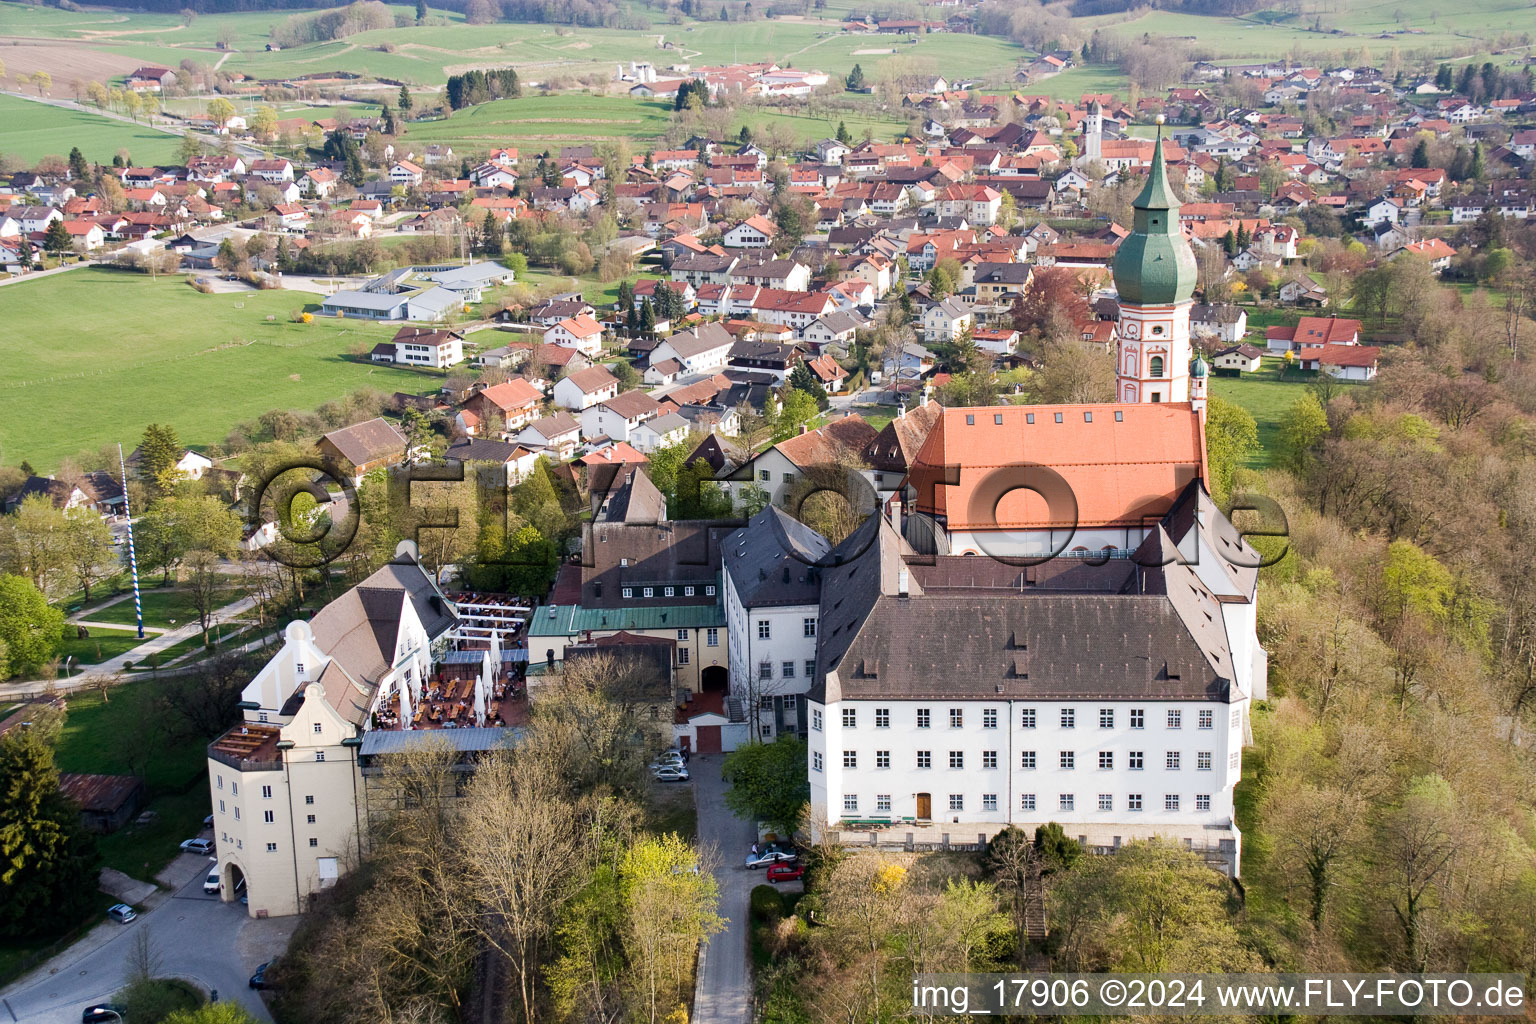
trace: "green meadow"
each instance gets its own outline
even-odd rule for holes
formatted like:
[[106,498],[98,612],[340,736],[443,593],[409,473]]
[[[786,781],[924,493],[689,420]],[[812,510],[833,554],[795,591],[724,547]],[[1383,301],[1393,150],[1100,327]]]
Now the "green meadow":
[[144,125],[118,120],[99,114],[55,107],[0,93],[0,154],[17,157],[30,165],[46,155],[66,156],[72,147],[79,147],[89,161],[110,164],[118,150],[127,150],[137,163],[169,163],[176,155],[179,138]]
[[422,392],[436,381],[413,371],[345,359],[355,349],[365,349],[393,334],[392,328],[322,317],[307,325],[288,322],[293,310],[318,304],[318,296],[285,290],[203,295],[175,276],[152,280],[139,274],[91,268],[6,286],[0,290],[0,367],[0,460],[12,465],[26,458],[43,473],[55,469],[62,458],[112,442],[134,445],[150,420],[171,423],[190,445],[219,442],[235,424],[274,408],[308,411],[360,388]]

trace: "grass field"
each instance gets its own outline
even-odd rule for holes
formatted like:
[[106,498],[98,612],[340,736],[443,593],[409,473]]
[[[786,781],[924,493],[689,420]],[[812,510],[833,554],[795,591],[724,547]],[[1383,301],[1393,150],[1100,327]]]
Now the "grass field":
[[[140,592],[145,626],[167,629],[183,626],[196,619],[196,608],[188,591],[145,589]],[[136,612],[131,598],[94,612],[88,610],[82,613],[82,617],[95,621],[134,625]],[[230,603],[240,596],[234,592],[218,594],[218,603]]]
[[[1260,371],[1239,377],[1215,376],[1211,378],[1211,394],[1237,404],[1253,415],[1258,427],[1260,450],[1247,460],[1247,466],[1258,469],[1270,468],[1276,464],[1279,456],[1279,430],[1281,419],[1292,404],[1305,393],[1309,382],[1317,375],[1313,372],[1284,370],[1283,360],[1265,356]],[[1345,389],[1360,386],[1356,384],[1340,384]]]
[[90,636],[82,638],[75,636],[72,625],[60,653],[61,659],[74,658],[77,665],[95,665],[126,653],[145,641],[138,638],[134,629],[111,629],[103,627],[88,627]]
[[145,724],[154,721],[159,713],[155,708],[156,683],[149,681],[112,686],[106,701],[94,690],[69,695],[67,720],[56,751],[60,771],[109,774],[141,774],[158,819],[145,827],[130,825],[98,841],[107,865],[149,882],[179,852],[177,843],[199,833],[201,819],[209,812],[205,747],[201,741],[171,743],[159,742],[146,743]]
[[[186,24],[179,15],[60,10],[0,2],[0,36],[68,41],[56,59],[95,53],[119,61],[154,62],[174,66],[187,57],[266,79],[346,69],[435,88],[452,72],[475,66],[515,65],[530,83],[556,76],[606,72],[631,59],[649,59],[663,67],[676,63],[709,64],[768,59],[843,76],[857,62],[874,78],[893,52],[904,62],[916,58],[949,77],[963,75],[995,88],[1007,84],[1024,48],[996,37],[935,33],[913,39],[842,32],[840,22],[852,6],[832,4],[815,15],[740,22],[695,21],[631,30],[503,23],[470,26],[455,12],[432,12],[431,23],[356,34],[345,39],[270,52],[264,48],[273,27],[294,12],[274,11],[203,15]],[[1295,11],[1268,10],[1242,17],[1211,17],[1151,9],[1130,21],[1116,14],[1078,20],[1083,36],[1098,27],[1126,37],[1148,34],[1186,39],[1201,56],[1227,61],[1284,56],[1350,60],[1362,50],[1382,57],[1395,50],[1412,64],[1485,52],[1498,36],[1536,31],[1536,9],[1521,0],[1470,0],[1451,12],[1432,0],[1304,0]],[[1126,87],[1120,74],[1090,67],[1045,82],[1038,90],[1061,96]],[[414,8],[395,4],[396,12],[410,18]]]
[[[1375,56],[1385,56],[1395,49],[1402,55],[1448,56],[1501,33],[1536,32],[1536,9],[1521,0],[1469,0],[1452,10],[1430,0],[1347,0],[1343,4],[1310,0],[1298,12],[1263,11],[1244,17],[1212,17],[1154,10],[1126,22],[1113,16],[1083,19],[1087,25],[1101,27],[1126,37],[1144,33],[1185,38],[1199,51],[1226,60],[1275,57],[1288,54],[1349,57],[1363,49]],[[1324,32],[1311,31],[1315,19],[1320,17]]]
[[[604,141],[627,140],[637,153],[656,146],[671,125],[671,103],[583,93],[562,93],[495,101],[461,110],[444,120],[409,123],[406,136],[412,146],[427,142],[444,142],[468,151],[485,150],[497,145],[513,144],[530,153]],[[857,137],[868,128],[878,140],[890,140],[907,123],[869,108],[867,113],[833,113],[823,117],[770,107],[750,107],[742,109],[729,131],[734,135],[744,123],[756,129],[772,124],[785,125],[798,139],[813,140],[835,134],[840,120]]]
[[[234,424],[275,408],[307,411],[360,388],[419,393],[435,381],[414,371],[354,362],[342,358],[356,346],[370,346],[393,334],[393,328],[327,318],[304,326],[287,322],[293,309],[316,304],[317,296],[285,290],[202,296],[179,278],[149,279],[141,275],[91,268],[0,288],[0,367],[0,457],[8,464],[28,459],[43,473],[55,468],[62,457],[118,440],[131,447],[151,419],[175,425],[186,444],[220,442]],[[67,428],[39,430],[39,416],[49,409],[68,418]]]
[[179,138],[151,128],[95,114],[50,106],[0,93],[0,154],[18,157],[30,165],[47,155],[67,156],[72,146],[78,146],[89,161],[110,164],[118,150],[128,150],[136,163],[169,163],[175,159]]
[[[617,302],[618,282],[604,283],[592,275],[572,277],[532,267],[520,280],[535,287],[550,286],[566,291],[580,291],[584,300],[599,308],[610,307]],[[639,275],[630,275],[631,283]]]

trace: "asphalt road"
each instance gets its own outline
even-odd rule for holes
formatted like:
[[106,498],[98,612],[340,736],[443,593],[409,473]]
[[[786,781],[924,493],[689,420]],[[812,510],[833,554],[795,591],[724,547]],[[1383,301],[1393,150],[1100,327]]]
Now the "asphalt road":
[[725,804],[723,795],[727,787],[721,777],[723,755],[694,755],[689,764],[698,817],[698,839],[701,846],[713,846],[718,862],[715,872],[720,894],[719,914],[727,921],[725,930],[710,939],[701,958],[696,987],[693,1024],[745,1024],[750,1020],[751,982],[747,945],[750,926],[748,917],[750,889],[764,881],[764,872],[746,870],[742,864],[755,837],[754,825],[735,816]]
[[219,993],[219,999],[237,1001],[263,1023],[273,1020],[259,994],[249,989],[248,980],[256,966],[283,951],[298,918],[250,919],[240,903],[224,904],[217,896],[204,894],[201,887],[211,862],[209,858],[182,854],[163,875],[176,883],[173,893],[151,898],[158,903],[127,925],[104,923],[74,946],[0,993],[0,1024],[78,1024],[81,1010],[89,1003],[111,998],[125,983],[135,932],[146,930],[160,959],[162,976],[182,978]]

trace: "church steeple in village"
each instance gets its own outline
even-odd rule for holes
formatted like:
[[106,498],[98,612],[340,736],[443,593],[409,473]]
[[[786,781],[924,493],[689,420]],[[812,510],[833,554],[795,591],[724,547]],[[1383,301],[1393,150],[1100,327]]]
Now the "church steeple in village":
[[1160,119],[1147,183],[1133,202],[1133,229],[1118,248],[1113,265],[1113,277],[1120,301],[1119,351],[1117,361],[1117,400],[1123,403],[1189,402],[1191,398],[1189,373],[1191,364],[1190,305],[1197,274],[1194,254],[1180,227],[1179,201],[1168,179]]

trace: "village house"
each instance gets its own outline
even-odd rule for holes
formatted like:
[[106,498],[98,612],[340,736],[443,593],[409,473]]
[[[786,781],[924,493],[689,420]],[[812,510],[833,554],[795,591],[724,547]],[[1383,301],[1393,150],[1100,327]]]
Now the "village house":
[[1235,343],[1246,335],[1247,313],[1241,307],[1229,304],[1216,305],[1196,304],[1190,308],[1190,323],[1192,336],[1208,338],[1227,343]]
[[538,450],[547,450],[558,460],[563,461],[569,458],[581,441],[580,432],[581,422],[567,412],[562,411],[534,421],[522,429],[512,440]]
[[1239,344],[1220,350],[1212,358],[1212,366],[1219,371],[1230,371],[1234,373],[1257,372],[1261,367],[1264,350],[1250,344]]
[[953,342],[968,328],[974,325],[974,314],[973,309],[956,298],[949,298],[930,306],[923,314],[922,320],[925,342]]
[[685,374],[713,373],[727,366],[734,339],[722,325],[713,323],[675,334],[661,341],[651,352],[652,363],[675,359]]
[[463,361],[463,335],[457,331],[405,326],[399,329],[391,342],[376,346],[372,356],[374,361],[444,369]]
[[466,429],[466,433],[478,433],[483,436],[490,432],[483,428],[494,420],[499,420],[505,432],[514,432],[536,419],[543,396],[532,384],[522,377],[512,377],[505,381],[482,389],[471,396],[464,404],[464,408],[477,416],[482,429],[476,432]]
[[336,462],[342,474],[356,486],[361,485],[362,479],[372,470],[398,465],[406,459],[406,439],[393,424],[382,418],[376,418],[330,432],[322,436],[317,446],[322,457]]
[[567,375],[556,382],[553,395],[555,404],[561,408],[579,412],[619,394],[620,383],[604,366],[592,366]]
[[602,350],[603,326],[588,314],[580,314],[560,321],[547,329],[543,335],[543,340],[546,345],[553,345],[572,349],[590,358],[598,356]]
[[584,441],[592,442],[604,438],[617,442],[630,440],[631,432],[642,423],[659,415],[660,403],[642,390],[633,390],[622,393],[586,408],[581,413],[581,436]]

